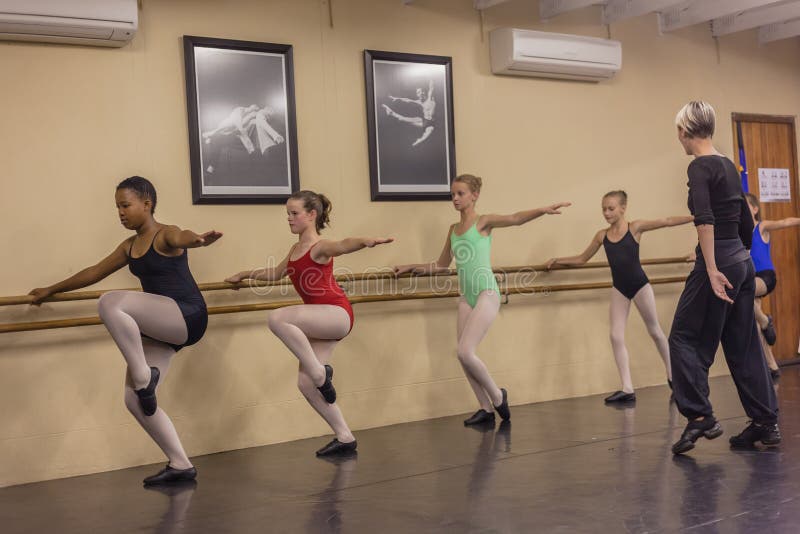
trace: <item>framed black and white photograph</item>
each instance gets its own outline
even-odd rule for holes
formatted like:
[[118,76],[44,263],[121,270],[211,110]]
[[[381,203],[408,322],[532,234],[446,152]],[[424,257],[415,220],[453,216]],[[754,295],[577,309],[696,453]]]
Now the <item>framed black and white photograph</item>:
[[365,50],[365,72],[371,191],[372,200],[428,200],[449,199],[451,179],[455,177],[455,154],[451,57]]
[[299,186],[292,50],[292,45],[229,40],[184,35],[184,55],[185,61],[193,203],[283,203]]

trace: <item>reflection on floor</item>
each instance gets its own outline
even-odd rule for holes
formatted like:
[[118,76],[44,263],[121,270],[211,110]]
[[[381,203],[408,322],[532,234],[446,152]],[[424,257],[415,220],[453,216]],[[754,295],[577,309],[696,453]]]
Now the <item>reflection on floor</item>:
[[800,423],[800,367],[785,367],[779,391],[784,442],[778,450],[730,451],[726,438],[747,425],[730,377],[712,379],[712,402],[727,434],[714,441],[701,440],[689,456],[674,459],[669,449],[685,423],[669,403],[667,386],[639,389],[635,407],[607,408],[598,396],[513,407],[513,422],[481,429],[464,428],[459,416],[358,431],[359,455],[331,462],[314,458],[313,451],[327,440],[318,438],[194,458],[200,474],[198,483],[164,490],[143,490],[139,480],[161,467],[151,466],[0,489],[0,531],[4,533],[118,533],[137,532],[180,533],[405,532],[640,532],[800,532]]

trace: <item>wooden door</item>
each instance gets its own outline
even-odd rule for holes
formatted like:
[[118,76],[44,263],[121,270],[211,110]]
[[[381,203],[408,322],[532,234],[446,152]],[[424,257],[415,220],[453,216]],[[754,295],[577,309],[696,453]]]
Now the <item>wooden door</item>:
[[[739,164],[737,121],[740,125],[748,174],[749,192],[759,197],[759,168],[774,168],[789,169],[791,196],[790,202],[761,202],[762,220],[773,220],[800,216],[800,197],[798,193],[798,169],[794,117],[767,116],[733,113],[734,148]],[[796,227],[770,232],[771,254],[777,276],[776,290],[762,302],[763,310],[773,317],[777,334],[777,341],[773,349],[774,357],[781,363],[786,363],[797,359],[800,336],[800,228]]]

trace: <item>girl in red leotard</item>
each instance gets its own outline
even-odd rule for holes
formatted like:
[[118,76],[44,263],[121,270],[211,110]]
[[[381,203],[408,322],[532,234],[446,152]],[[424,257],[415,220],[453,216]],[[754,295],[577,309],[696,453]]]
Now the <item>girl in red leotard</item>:
[[328,223],[332,203],[323,195],[308,191],[299,191],[290,197],[286,205],[291,232],[299,235],[298,243],[293,246],[286,257],[278,266],[239,272],[225,280],[236,284],[244,280],[278,280],[288,275],[304,304],[276,309],[269,314],[269,327],[299,360],[298,387],[309,403],[323,418],[335,433],[335,438],[315,453],[319,456],[351,453],[356,449],[356,442],[336,402],[336,393],[332,384],[333,368],[328,364],[337,343],[349,334],[353,325],[353,312],[349,301],[333,277],[333,258],[380,244],[393,242],[393,238],[348,238],[340,241],[322,240],[319,233]]

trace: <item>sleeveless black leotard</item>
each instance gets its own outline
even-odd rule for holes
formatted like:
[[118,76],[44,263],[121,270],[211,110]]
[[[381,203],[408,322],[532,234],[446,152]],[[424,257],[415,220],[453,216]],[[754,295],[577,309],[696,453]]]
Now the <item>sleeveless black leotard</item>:
[[205,332],[207,325],[208,316],[206,304],[200,291],[189,269],[188,262],[188,254],[186,248],[180,256],[165,256],[158,253],[155,249],[153,244],[158,233],[157,231],[153,241],[145,254],[137,258],[131,257],[132,243],[128,253],[130,271],[139,279],[144,292],[168,297],[173,299],[177,304],[185,320],[188,334],[187,340],[181,345],[168,344],[177,351],[186,346],[192,345],[201,339]]
[[628,299],[633,299],[637,292],[644,286],[650,282],[642,268],[639,255],[639,244],[628,229],[626,233],[620,241],[616,242],[610,241],[606,233],[603,244],[610,267],[612,276],[613,286]]

